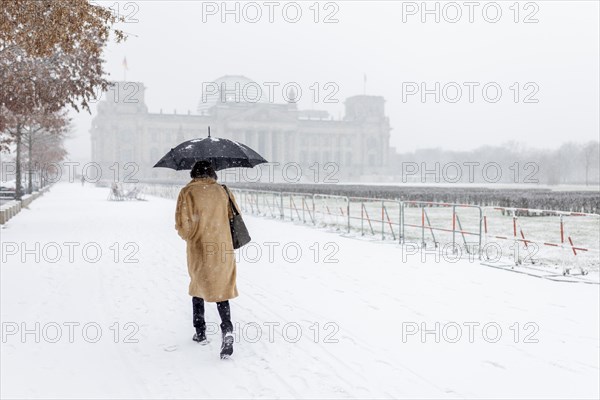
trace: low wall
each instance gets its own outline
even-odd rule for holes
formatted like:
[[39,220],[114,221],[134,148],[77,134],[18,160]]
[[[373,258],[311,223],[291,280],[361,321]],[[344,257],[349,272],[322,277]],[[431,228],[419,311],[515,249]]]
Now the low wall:
[[21,201],[12,200],[0,206],[0,225],[5,223],[11,218],[17,214],[21,209]]
[[0,206],[0,225],[4,224],[13,217],[17,214],[24,208],[28,207],[33,201],[44,194],[49,189],[49,185],[37,191],[32,193],[33,194],[24,195],[21,200],[12,200]]

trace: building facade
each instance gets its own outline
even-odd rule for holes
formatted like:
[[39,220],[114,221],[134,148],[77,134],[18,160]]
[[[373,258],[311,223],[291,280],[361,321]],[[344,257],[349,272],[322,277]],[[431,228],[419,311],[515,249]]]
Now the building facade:
[[322,177],[333,173],[337,179],[354,180],[388,173],[390,153],[389,141],[391,127],[385,114],[383,97],[362,95],[350,97],[345,102],[345,115],[340,119],[333,119],[328,112],[319,110],[299,110],[291,95],[291,102],[277,104],[263,100],[243,101],[242,92],[247,94],[251,80],[241,76],[226,76],[214,81],[221,93],[203,93],[196,113],[149,113],[145,103],[145,86],[139,82],[118,82],[98,105],[91,129],[92,147],[92,161],[103,167],[103,176],[112,176],[116,168],[120,168],[124,179],[129,174],[144,180],[162,180],[182,177],[181,173],[161,168],[151,167],[172,148],[183,141],[207,136],[207,129],[210,125],[212,136],[232,139],[246,144],[274,164],[270,167],[275,171],[290,163],[295,163],[302,168],[302,181],[313,181],[315,173],[305,173],[309,168],[322,170]]

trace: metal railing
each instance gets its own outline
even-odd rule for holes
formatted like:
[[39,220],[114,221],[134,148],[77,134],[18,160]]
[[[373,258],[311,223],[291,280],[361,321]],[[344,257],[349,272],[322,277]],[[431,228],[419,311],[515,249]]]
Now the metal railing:
[[[353,197],[319,194],[254,190],[233,188],[232,190],[243,212],[324,227],[331,227],[347,233],[355,232],[363,236],[378,238],[400,243],[413,239],[425,246],[430,235],[436,248],[440,243],[440,235],[436,235],[435,231],[452,233],[450,242],[454,245],[458,244],[457,235],[461,237],[464,245],[474,252],[473,247],[480,248],[482,240],[481,222],[483,210],[478,206],[459,204],[393,200],[361,197]],[[477,211],[477,228],[468,230],[464,227],[458,212],[459,208],[469,208]],[[444,208],[452,211],[452,214],[448,214],[446,224],[433,226],[429,208]],[[411,223],[409,218],[414,208],[418,208],[420,223]],[[406,233],[407,229],[418,228],[421,234],[418,238]],[[467,234],[476,236],[476,246],[466,239]]]
[[390,239],[399,243],[403,243],[402,230],[402,202],[395,200],[380,199],[361,197],[350,197],[349,201],[348,224],[361,234],[361,236],[368,236],[379,237],[383,240]]
[[[450,243],[454,249],[460,242],[468,254],[479,254],[482,247],[482,228],[483,212],[482,207],[476,205],[418,201],[403,201],[402,206],[402,236],[407,237],[406,228],[417,229],[420,233],[420,240],[422,247],[427,245],[426,237],[430,235],[436,249],[442,243]],[[406,214],[413,208],[418,212],[413,212],[413,221]],[[461,220],[459,213],[462,209],[464,220]],[[466,239],[474,237],[474,241]],[[460,241],[456,236],[460,234]],[[418,221],[414,221],[415,215]]]
[[504,244],[504,248],[510,248],[515,266],[527,262],[533,264],[545,264],[554,262],[560,265],[564,274],[568,274],[574,269],[586,275],[588,269],[597,269],[599,260],[600,252],[598,248],[600,241],[600,215],[596,214],[534,209],[503,207],[485,207],[483,219],[484,241],[489,244],[490,240],[498,240]]
[[[231,188],[243,213],[331,229],[348,234],[401,244],[411,243],[423,248],[432,245],[436,248],[446,246],[466,252],[469,256],[488,261],[486,246],[494,245],[500,247],[503,259],[512,258],[513,265],[521,265],[526,261],[530,263],[555,263],[564,265],[564,273],[568,274],[582,262],[586,269],[598,269],[600,265],[598,245],[600,241],[600,215],[557,211],[499,207],[483,207],[478,205],[419,201],[407,201],[308,193]],[[169,185],[164,187],[152,187],[147,193],[176,199],[181,186]],[[534,244],[546,250],[535,257],[527,256]],[[554,232],[554,239],[544,236],[550,232]],[[560,249],[558,254],[551,249]],[[527,257],[523,257],[523,247]]]
[[[585,240],[580,244],[581,239],[590,235],[585,233],[595,229],[589,226],[586,232],[578,232],[577,241],[573,235],[566,234],[566,217],[587,217],[593,220],[589,223],[600,229],[600,215],[529,209],[513,209],[497,207],[482,207],[477,205],[420,201],[407,201],[293,192],[261,191],[246,189],[232,189],[241,205],[244,212],[255,215],[259,215],[316,226],[333,228],[338,231],[402,244],[407,242],[416,243],[423,248],[432,245],[437,248],[443,245],[466,252],[470,256],[485,259],[485,247],[496,239],[530,247],[534,244],[558,247],[565,250],[561,255],[566,274],[573,269],[573,260],[564,260],[565,255],[579,256],[578,261],[584,260],[587,254],[587,267],[598,268],[599,260],[590,259],[589,255],[598,253],[597,240]],[[526,215],[551,215],[559,219],[560,241],[555,243],[525,235],[525,230],[518,218],[519,213]],[[489,217],[492,210],[501,211],[504,218],[510,214],[513,222],[511,234],[500,234],[490,229],[490,223],[497,225],[505,221]],[[513,258],[515,266],[524,262],[519,246],[502,246],[502,256],[506,259]],[[544,223],[536,229],[546,233],[550,228],[549,221],[537,221]],[[556,260],[556,255],[549,254],[545,257],[537,257],[541,261]]]
[[314,208],[315,224],[324,227],[333,227],[339,230],[344,230],[349,233],[351,228],[349,219],[350,211],[350,202],[347,196],[326,195],[320,194],[313,194],[312,199]]

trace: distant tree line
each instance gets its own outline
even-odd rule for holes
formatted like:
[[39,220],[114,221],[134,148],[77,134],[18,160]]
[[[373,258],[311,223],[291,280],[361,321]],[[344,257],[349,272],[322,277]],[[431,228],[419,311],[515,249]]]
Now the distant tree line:
[[[484,146],[468,151],[452,151],[435,148],[418,150],[413,152],[399,153],[392,157],[391,162],[395,180],[406,183],[465,183],[469,182],[480,183],[520,183],[557,185],[562,184],[581,184],[597,186],[600,181],[600,144],[597,140],[584,143],[568,142],[553,150],[528,148],[513,141],[502,146]],[[501,171],[501,176],[497,177],[496,170]],[[457,174],[456,164],[461,167]]]

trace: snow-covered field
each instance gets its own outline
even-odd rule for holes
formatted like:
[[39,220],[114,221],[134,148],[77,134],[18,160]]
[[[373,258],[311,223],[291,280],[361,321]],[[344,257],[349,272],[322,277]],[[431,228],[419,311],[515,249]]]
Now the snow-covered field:
[[478,262],[435,262],[433,257],[422,263],[420,255],[405,257],[401,246],[353,239],[313,228],[247,216],[246,221],[255,242],[240,250],[238,266],[239,297],[232,301],[232,318],[237,325],[235,351],[232,360],[219,360],[218,314],[213,303],[207,306],[210,345],[201,346],[191,340],[193,332],[184,245],[174,231],[174,201],[149,196],[146,202],[108,202],[108,189],[64,183],[55,186],[0,229],[2,245],[0,316],[2,324],[0,395],[4,398],[276,398],[598,398],[600,394],[600,286],[554,282],[480,266]]

